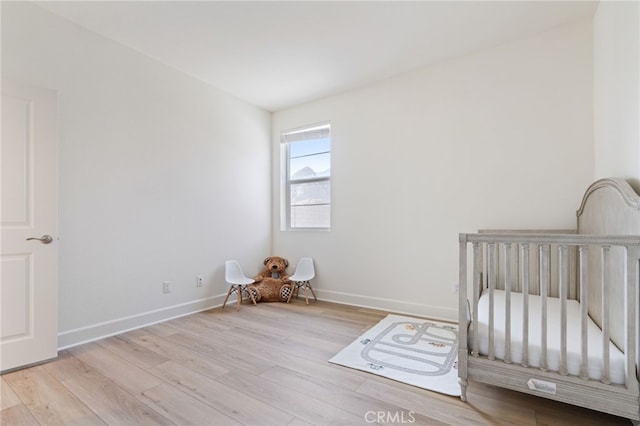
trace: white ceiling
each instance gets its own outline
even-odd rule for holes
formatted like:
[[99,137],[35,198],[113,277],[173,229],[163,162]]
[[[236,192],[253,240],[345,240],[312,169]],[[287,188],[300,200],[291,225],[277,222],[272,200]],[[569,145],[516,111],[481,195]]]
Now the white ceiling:
[[267,110],[275,111],[358,87],[450,58],[541,32],[558,26],[591,18],[598,2],[566,1],[450,1],[356,1],[352,2],[332,1],[307,2],[285,1],[104,1],[37,2],[42,7]]

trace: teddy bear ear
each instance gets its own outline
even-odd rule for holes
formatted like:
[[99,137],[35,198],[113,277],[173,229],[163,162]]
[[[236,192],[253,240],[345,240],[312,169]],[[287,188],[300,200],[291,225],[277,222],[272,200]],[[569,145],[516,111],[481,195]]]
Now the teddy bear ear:
[[263,264],[266,265],[271,259],[272,258],[268,257],[264,260]]
[[288,267],[289,265],[289,263],[287,259],[283,259],[284,261],[285,267]]

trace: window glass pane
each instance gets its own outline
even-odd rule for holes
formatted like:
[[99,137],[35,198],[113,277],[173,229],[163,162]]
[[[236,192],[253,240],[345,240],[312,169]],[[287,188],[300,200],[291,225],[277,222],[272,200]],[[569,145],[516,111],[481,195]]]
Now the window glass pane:
[[309,155],[295,158],[291,158],[289,167],[290,171],[290,180],[313,178],[314,177],[326,177],[330,176],[330,153],[322,153],[320,154]]
[[315,139],[307,140],[300,142],[294,142],[290,144],[290,157],[293,158],[304,156],[311,154],[325,153],[330,151],[330,138],[323,138],[321,139]]
[[323,204],[330,204],[330,181],[325,181],[291,184],[291,192],[290,197],[292,206]]
[[291,228],[330,228],[330,205],[314,205],[312,206],[291,206]]

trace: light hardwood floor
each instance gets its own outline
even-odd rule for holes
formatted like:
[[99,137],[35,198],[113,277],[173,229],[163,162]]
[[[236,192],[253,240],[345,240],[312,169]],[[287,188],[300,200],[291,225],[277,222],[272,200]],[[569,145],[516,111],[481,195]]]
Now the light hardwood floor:
[[63,351],[56,361],[3,375],[1,379],[0,424],[5,425],[265,425],[359,425],[375,419],[387,424],[442,425],[629,425],[627,420],[515,392],[475,383],[469,386],[468,402],[328,363],[328,359],[385,316],[385,312],[321,302],[306,305],[299,300],[289,304],[273,303],[254,306],[244,304],[238,313],[233,306],[215,309],[133,331]]

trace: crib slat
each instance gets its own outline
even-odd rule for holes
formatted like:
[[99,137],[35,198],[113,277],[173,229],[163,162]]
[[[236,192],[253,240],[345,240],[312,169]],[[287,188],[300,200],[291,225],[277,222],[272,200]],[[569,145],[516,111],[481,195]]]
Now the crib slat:
[[638,395],[638,380],[636,380],[637,340],[638,337],[634,330],[636,330],[637,300],[638,295],[636,285],[639,279],[640,272],[639,268],[640,264],[640,249],[637,247],[627,247],[627,257],[626,261],[627,269],[625,278],[627,295],[626,298],[626,323],[627,332],[626,343],[626,388]]
[[581,327],[581,366],[579,374],[581,378],[588,379],[588,337],[587,333],[588,317],[588,272],[587,264],[588,246],[582,245],[578,245],[579,259],[579,270],[580,292],[580,305]]
[[[461,400],[466,402],[466,392],[468,384],[468,350],[469,341],[468,337],[470,318],[470,313],[468,308],[467,289],[468,284],[467,275],[467,269],[468,265],[467,261],[468,247],[467,239],[465,234],[460,234],[459,239],[459,302],[458,306],[459,312],[458,343],[458,380],[460,385],[461,395]],[[463,311],[467,313],[462,321],[462,315]],[[475,327],[474,323],[471,327]]]
[[473,326],[475,330],[473,334],[472,351],[472,356],[477,357],[479,354],[479,333],[477,329],[478,319],[478,309],[479,297],[481,289],[481,269],[482,261],[480,248],[480,244],[477,242],[472,242],[473,254]]
[[559,268],[558,277],[561,314],[561,322],[560,326],[561,340],[561,348],[559,373],[563,375],[568,375],[567,360],[567,289],[568,283],[567,250],[568,250],[567,246],[561,245],[558,249]]
[[489,329],[488,331],[489,337],[488,360],[495,360],[494,347],[494,340],[495,336],[494,323],[494,293],[496,282],[496,244],[490,242],[488,245],[488,278],[489,300]]
[[548,367],[547,356],[547,300],[549,280],[549,245],[538,245],[539,255],[539,285],[541,300],[541,350],[540,369],[546,371]]
[[504,245],[505,263],[505,319],[505,348],[504,363],[511,363],[511,290],[511,243],[507,243]]
[[523,299],[522,320],[523,327],[522,334],[522,354],[521,365],[524,367],[528,367],[528,332],[529,328],[528,324],[529,312],[528,298],[529,288],[529,244],[524,243],[520,245],[521,251],[521,273],[522,295]]
[[601,246],[601,289],[602,307],[603,355],[603,369],[601,379],[602,383],[609,384],[610,382],[610,359],[609,344],[610,336],[609,313],[609,300],[608,283],[610,282],[609,265],[610,246]]

